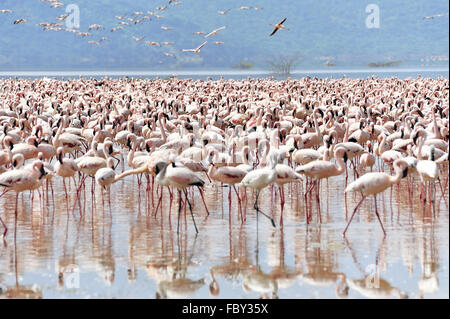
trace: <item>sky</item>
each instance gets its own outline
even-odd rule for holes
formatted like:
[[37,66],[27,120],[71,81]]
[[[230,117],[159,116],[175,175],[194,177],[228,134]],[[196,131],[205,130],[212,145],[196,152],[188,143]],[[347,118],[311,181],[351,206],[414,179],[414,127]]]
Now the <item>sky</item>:
[[[362,67],[372,65],[431,66],[448,66],[449,36],[448,2],[440,0],[432,1],[387,0],[379,1],[343,0],[333,1],[321,0],[283,1],[277,2],[266,0],[229,0],[225,1],[189,0],[172,1],[122,0],[76,0],[55,3],[37,0],[1,0],[0,10],[9,9],[13,12],[0,13],[0,27],[4,30],[0,45],[0,70],[92,70],[102,69],[115,70],[134,69],[147,70],[208,69],[212,68],[231,69],[242,65],[255,69],[264,69],[270,66],[268,62],[294,56],[298,57],[297,62],[302,67]],[[275,24],[284,18],[286,29],[269,36],[273,28],[270,24]],[[207,41],[198,54],[181,50],[194,48]],[[219,27],[226,27],[206,39],[206,34]],[[53,24],[53,30],[45,30],[41,23]],[[102,29],[88,29],[93,24],[101,25]],[[22,18],[27,21],[16,24],[12,22]],[[62,21],[64,13],[70,15]],[[123,28],[112,31],[117,25]],[[225,14],[218,13],[230,9]]]

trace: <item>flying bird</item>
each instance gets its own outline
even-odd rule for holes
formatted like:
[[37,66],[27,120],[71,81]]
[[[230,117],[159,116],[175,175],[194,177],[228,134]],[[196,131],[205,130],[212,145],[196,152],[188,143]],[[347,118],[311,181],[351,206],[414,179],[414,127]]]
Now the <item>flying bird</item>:
[[19,19],[18,19],[13,22],[13,24],[16,24],[23,23],[27,22],[27,20],[23,18]]
[[0,13],[10,13],[13,11],[9,9],[2,9],[1,8]]
[[218,11],[219,14],[224,15],[228,13],[231,9],[229,9],[222,11]]
[[69,15],[70,14],[63,14],[59,16],[55,19],[62,21],[66,19]]
[[92,34],[88,32],[79,32],[78,30],[77,34],[83,37],[88,36],[90,36]]
[[60,2],[54,2],[53,4],[52,2],[51,8],[59,8],[63,6],[64,4]]
[[161,30],[162,29],[166,31],[172,30],[173,28],[174,27],[169,27],[161,26]]
[[223,26],[221,27],[216,29],[212,31],[204,37],[207,38],[212,35],[215,34],[217,34],[217,32],[226,28],[227,27]]
[[96,24],[92,24],[94,25],[90,25],[88,28],[88,31],[93,30],[91,29],[97,30],[104,29],[104,26],[102,25]]
[[132,37],[136,42],[140,42],[146,37],[144,36],[140,37],[132,36]]
[[286,20],[288,18],[285,18],[282,20],[277,24],[275,25],[271,24],[269,25],[274,26],[274,28],[270,35],[268,36],[271,36],[275,34],[279,29],[284,29],[289,30],[289,29],[283,26],[283,24]]
[[225,43],[222,41],[214,41],[216,42],[212,42],[217,45],[221,45]]
[[175,58],[175,56],[174,55],[170,53],[164,52],[163,54],[168,57],[172,57]]
[[208,42],[206,41],[201,44],[201,45],[194,49],[182,49],[183,52],[193,52],[197,54],[201,53],[200,52],[200,49]]
[[438,14],[430,16],[426,16],[422,19],[432,19],[448,15],[448,13],[440,13],[442,14]]

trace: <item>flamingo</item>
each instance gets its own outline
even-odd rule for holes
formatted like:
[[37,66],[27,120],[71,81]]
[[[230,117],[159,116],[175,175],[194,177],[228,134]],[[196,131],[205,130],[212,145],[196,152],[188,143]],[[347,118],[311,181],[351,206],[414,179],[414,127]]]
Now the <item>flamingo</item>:
[[280,22],[275,25],[271,24],[270,25],[274,27],[273,31],[271,32],[269,36],[271,36],[275,34],[279,29],[282,29],[289,30],[289,29],[283,26],[283,24],[286,20],[288,18],[285,18],[280,21]]
[[211,165],[209,169],[208,174],[212,180],[228,185],[230,189],[229,191],[228,200],[231,208],[231,186],[234,190],[238,199],[239,210],[241,217],[241,224],[244,221],[242,215],[241,204],[241,200],[238,192],[234,184],[240,183],[248,172],[238,167],[229,166],[225,166],[217,167],[214,163],[212,157],[217,158],[218,152],[213,150],[210,154],[210,165]]
[[[416,165],[416,170],[421,180],[421,192],[420,196],[422,199],[423,193],[423,189],[426,182],[432,182],[434,185],[434,181],[439,177],[439,171],[438,166],[435,161],[434,154],[435,149],[434,146],[431,146],[430,151],[429,159],[425,161],[422,157],[422,149],[424,144],[425,138],[421,137],[419,142],[418,157],[418,161]],[[430,186],[431,188],[431,183]]]
[[279,154],[277,152],[273,152],[270,157],[270,167],[259,168],[249,172],[242,180],[240,184],[245,187],[249,187],[256,190],[256,196],[255,200],[254,207],[257,213],[257,218],[260,213],[271,221],[273,227],[276,227],[273,218],[261,211],[258,206],[258,200],[261,190],[273,183],[276,180],[277,176],[276,166],[278,162],[279,158]]
[[198,231],[190,202],[187,195],[186,188],[193,186],[204,187],[204,181],[198,177],[195,173],[186,168],[182,167],[171,167],[168,170],[168,164],[165,162],[158,162],[156,165],[156,182],[161,185],[164,186],[170,185],[178,189],[179,195],[178,223],[177,226],[177,235],[179,232],[179,226],[181,211],[181,192],[183,191],[185,195],[185,198],[189,206],[190,211],[194,226],[197,234]]
[[215,35],[217,35],[218,32],[225,29],[227,27],[223,26],[218,28],[217,28],[212,31],[205,36],[205,38],[209,38],[208,37],[214,34]]
[[[32,163],[32,166],[27,166],[19,169],[8,171],[0,175],[0,186],[4,186],[6,190],[2,194],[2,195],[11,190],[16,191],[15,210],[15,216],[17,219],[17,206],[19,193],[28,190],[33,190],[39,187],[41,179],[47,174],[44,169],[43,161],[37,160]],[[3,238],[5,237],[8,229],[5,223],[0,219],[4,228]]]
[[[303,174],[308,177],[314,179],[314,182],[305,194],[305,198],[312,190],[315,186],[317,189],[317,200],[319,203],[319,183],[321,179],[341,175],[345,170],[346,165],[345,165],[344,161],[347,157],[346,149],[342,147],[336,147],[334,150],[334,156],[337,162],[337,166],[333,163],[327,160],[319,160],[313,161],[305,165],[300,166],[296,168],[295,172],[298,173]],[[311,215],[307,217],[307,223],[311,219]],[[319,218],[321,223],[321,217],[319,213]]]
[[54,166],[55,171],[58,176],[62,177],[63,180],[63,184],[65,192],[66,200],[68,196],[65,181],[66,178],[72,178],[74,182],[75,187],[76,185],[75,180],[74,175],[75,177],[75,173],[79,171],[79,168],[77,164],[74,159],[66,158],[64,158],[64,148],[62,147],[58,147],[57,152],[57,161]]
[[367,173],[348,185],[344,193],[353,192],[360,192],[363,196],[359,203],[356,206],[346,227],[343,232],[344,236],[355,214],[360,206],[367,196],[372,195],[374,196],[375,204],[375,213],[385,236],[386,233],[379,215],[377,207],[376,196],[378,193],[382,192],[393,185],[399,183],[401,179],[407,176],[408,170],[408,163],[402,159],[399,159],[394,162],[393,166],[396,173],[394,177],[382,172],[375,172]]
[[200,52],[200,49],[205,45],[207,44],[207,41],[204,42],[200,45],[197,47],[193,49],[182,49],[183,52],[193,52],[197,54],[201,53]]
[[[284,185],[288,183],[296,182],[300,182],[303,180],[301,176],[294,171],[291,167],[285,164],[277,164],[275,168],[277,173],[277,178],[276,176],[275,183],[278,185],[280,194],[280,203],[282,211],[285,203]],[[280,218],[281,220],[282,216],[282,214]]]

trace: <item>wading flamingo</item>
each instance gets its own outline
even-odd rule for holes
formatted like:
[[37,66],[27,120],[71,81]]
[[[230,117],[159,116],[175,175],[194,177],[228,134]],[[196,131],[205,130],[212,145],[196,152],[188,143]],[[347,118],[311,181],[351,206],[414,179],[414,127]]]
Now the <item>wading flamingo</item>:
[[396,174],[393,176],[380,172],[375,172],[367,173],[348,185],[345,191],[346,193],[351,191],[360,192],[363,196],[362,198],[355,208],[348,223],[343,232],[344,236],[353,218],[359,207],[368,195],[373,195],[375,202],[375,213],[385,236],[386,234],[384,227],[378,212],[376,199],[376,195],[381,192],[382,192],[393,185],[399,183],[401,179],[407,176],[408,168],[408,163],[402,159],[399,159],[394,162],[393,166]]
[[271,162],[269,167],[259,168],[247,173],[243,179],[240,184],[245,187],[249,187],[256,190],[256,197],[254,207],[257,212],[257,218],[260,213],[269,219],[274,227],[276,227],[273,218],[261,211],[258,206],[258,200],[260,191],[271,184],[276,180],[277,176],[277,172],[275,168],[278,162],[279,158],[279,154],[277,152],[273,152],[270,157]]

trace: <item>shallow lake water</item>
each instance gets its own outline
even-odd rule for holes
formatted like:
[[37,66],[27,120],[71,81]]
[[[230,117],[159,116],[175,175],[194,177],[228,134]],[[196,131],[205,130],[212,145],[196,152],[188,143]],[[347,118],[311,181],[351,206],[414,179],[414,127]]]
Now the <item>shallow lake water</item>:
[[[211,215],[207,216],[197,189],[193,191],[193,210],[199,232],[197,236],[188,210],[182,211],[179,236],[177,230],[178,195],[175,190],[172,205],[165,189],[162,204],[155,217],[150,195],[145,195],[146,180],[139,189],[136,176],[130,176],[112,186],[109,200],[106,192],[102,200],[101,190],[97,187],[93,201],[90,180],[86,180],[86,190],[81,192],[81,200],[76,202],[72,183],[67,201],[61,179],[55,179],[42,200],[41,210],[37,191],[32,202],[29,192],[19,195],[17,221],[14,217],[15,193],[9,192],[0,199],[1,215],[10,227],[6,238],[0,242],[0,298],[280,298],[449,298],[449,237],[448,188],[443,196],[437,183],[435,209],[419,200],[419,180],[412,180],[408,191],[407,178],[391,190],[377,196],[379,211],[388,235],[384,237],[374,211],[373,197],[365,200],[344,238],[342,232],[351,213],[360,198],[359,194],[344,194],[345,182],[344,175],[321,182],[319,209],[315,194],[305,202],[304,195],[305,184],[284,185],[286,197],[282,226],[279,193],[269,187],[261,193],[259,201],[260,210],[275,217],[276,228],[272,227],[268,219],[261,215],[257,218],[253,205],[255,195],[247,189],[246,221],[241,226],[236,198],[233,192],[231,208],[228,204],[228,187],[206,183],[205,198]],[[305,216],[307,208],[313,214],[312,222],[307,226]],[[448,175],[448,165],[441,169],[442,185]],[[153,206],[157,207],[157,196],[154,192]]]
[[416,78],[419,76],[435,79],[439,77],[443,77],[448,78],[449,74],[448,64],[443,66],[415,66],[396,68],[383,67],[379,68],[356,67],[338,68],[311,68],[292,70],[288,76],[285,75],[275,74],[268,70],[248,70],[226,69],[198,70],[144,70],[140,69],[136,70],[50,70],[36,70],[10,71],[0,70],[0,78],[27,78],[48,77],[61,79],[62,78],[77,78],[81,76],[87,78],[101,78],[106,76],[113,78],[129,77],[134,78],[165,78],[175,76],[180,79],[191,78],[195,80],[204,80],[208,78],[215,80],[222,78],[226,79],[230,79],[263,78],[273,77],[278,80],[284,80],[289,76],[291,79],[299,79],[307,76],[321,78],[368,78],[374,76],[380,78],[387,78],[394,77],[402,79],[409,78]]

